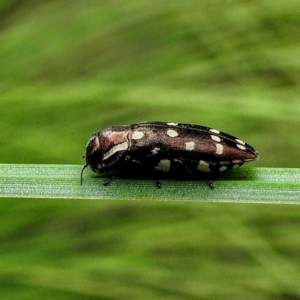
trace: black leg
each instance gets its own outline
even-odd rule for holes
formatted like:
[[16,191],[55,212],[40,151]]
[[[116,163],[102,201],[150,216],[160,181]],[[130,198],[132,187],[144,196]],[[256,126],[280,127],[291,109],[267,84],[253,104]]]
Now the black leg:
[[212,181],[207,179],[205,179],[206,184],[208,185],[210,189],[213,189],[214,187],[214,185]]
[[156,181],[156,184],[157,188],[161,188],[162,184],[161,183],[158,179],[154,180]]
[[105,179],[103,183],[104,186],[108,186],[114,177],[113,175],[109,175],[111,176],[107,176],[109,177]]

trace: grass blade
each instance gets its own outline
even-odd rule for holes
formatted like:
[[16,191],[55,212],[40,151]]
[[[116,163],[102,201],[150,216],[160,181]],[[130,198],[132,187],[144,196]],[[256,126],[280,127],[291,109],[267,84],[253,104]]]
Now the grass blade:
[[203,181],[177,180],[163,180],[161,189],[157,188],[154,180],[128,179],[115,178],[107,188],[102,185],[104,178],[100,178],[90,171],[86,171],[82,187],[80,183],[80,173],[82,166],[74,165],[32,165],[0,164],[0,197],[21,198],[44,198],[91,199],[157,200],[194,201],[205,201],[248,203],[277,203],[300,204],[300,169],[294,168],[242,168],[222,173],[219,179],[214,181],[215,189],[210,189]]

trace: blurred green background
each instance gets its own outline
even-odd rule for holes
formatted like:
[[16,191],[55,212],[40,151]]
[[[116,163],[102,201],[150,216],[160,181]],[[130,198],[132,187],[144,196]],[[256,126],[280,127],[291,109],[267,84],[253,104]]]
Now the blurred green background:
[[[251,164],[256,167],[300,167],[299,153],[300,79],[300,1],[236,1],[165,1],[130,0],[126,1],[76,1],[62,0],[35,1],[0,0],[0,89],[1,163],[24,163],[81,164],[86,142],[91,134],[106,126],[156,120],[194,123],[214,127],[244,139],[259,151],[260,161]],[[273,205],[123,201],[93,201],[0,199],[0,299],[233,299],[257,299],[300,300],[300,208],[293,206]]]

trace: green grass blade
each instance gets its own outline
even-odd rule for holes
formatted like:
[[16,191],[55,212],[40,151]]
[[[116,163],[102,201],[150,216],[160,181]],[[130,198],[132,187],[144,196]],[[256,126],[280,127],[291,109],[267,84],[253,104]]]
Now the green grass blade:
[[0,197],[21,198],[44,198],[91,199],[112,199],[147,200],[208,201],[250,203],[279,203],[300,204],[300,169],[294,168],[242,168],[223,173],[218,180],[214,180],[215,189],[210,189],[205,182],[189,180],[163,180],[161,189],[157,188],[154,180],[128,179],[115,179],[106,187],[102,185],[104,178],[100,178],[91,172],[86,170],[83,180],[83,185],[80,185],[80,173],[82,166],[74,165],[32,165],[0,164]]

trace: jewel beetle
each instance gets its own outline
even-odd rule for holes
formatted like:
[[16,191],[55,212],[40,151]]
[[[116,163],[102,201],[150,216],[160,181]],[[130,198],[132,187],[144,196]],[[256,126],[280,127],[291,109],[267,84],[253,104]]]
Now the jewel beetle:
[[[86,146],[86,163],[82,169],[81,174],[81,184],[84,169],[89,166],[94,172],[98,173],[114,171],[121,173],[144,174],[158,178],[163,174],[173,176],[175,175],[214,174],[234,168],[242,165],[246,162],[252,161],[258,158],[258,152],[252,147],[241,139],[215,129],[199,125],[168,122],[143,122],[132,125],[111,126],[97,132],[91,136]],[[107,186],[109,178],[103,183]],[[160,187],[160,183],[157,179],[157,186]],[[212,183],[208,184],[212,187]]]

